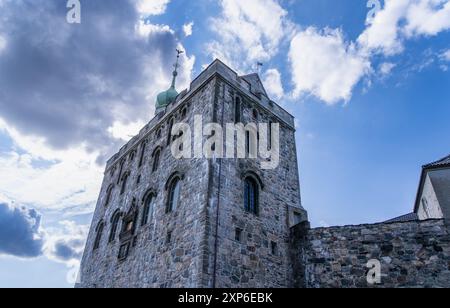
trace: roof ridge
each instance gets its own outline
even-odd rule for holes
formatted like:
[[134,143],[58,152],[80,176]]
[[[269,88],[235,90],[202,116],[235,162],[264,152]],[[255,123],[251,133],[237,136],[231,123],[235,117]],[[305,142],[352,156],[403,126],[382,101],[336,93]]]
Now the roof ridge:
[[441,166],[445,166],[449,165],[450,167],[450,155],[447,156],[435,162],[428,164],[424,165],[423,168],[437,167]]

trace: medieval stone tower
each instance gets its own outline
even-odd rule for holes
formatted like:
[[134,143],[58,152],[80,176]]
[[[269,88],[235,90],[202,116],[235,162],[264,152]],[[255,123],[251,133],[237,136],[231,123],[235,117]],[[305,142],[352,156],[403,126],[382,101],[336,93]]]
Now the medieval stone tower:
[[[189,89],[179,93],[175,90],[176,70],[171,88],[158,96],[156,116],[136,136],[108,161],[80,271],[80,287],[287,287],[292,285],[292,265],[289,254],[290,226],[307,219],[306,214],[301,205],[295,136],[294,118],[269,98],[257,74],[240,76],[217,59],[192,82]],[[197,158],[175,159],[169,147],[174,140],[171,131],[174,124],[182,122],[194,127],[194,117],[202,115],[203,123],[218,123],[224,127],[226,123],[280,123],[280,159],[278,167],[266,170],[261,167],[262,159]]]

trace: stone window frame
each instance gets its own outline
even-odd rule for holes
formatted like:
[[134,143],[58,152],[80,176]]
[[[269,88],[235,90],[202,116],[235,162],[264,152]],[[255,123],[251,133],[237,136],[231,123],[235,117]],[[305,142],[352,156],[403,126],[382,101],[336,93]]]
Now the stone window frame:
[[104,207],[106,207],[110,204],[112,196],[113,191],[115,187],[115,185],[114,184],[110,184],[107,189],[106,192],[106,198],[104,203]]
[[126,191],[128,181],[131,175],[131,172],[129,171],[127,171],[122,175],[120,183],[121,185],[120,191],[120,195],[123,195]]
[[103,232],[106,225],[104,221],[102,219],[97,225],[95,231],[96,234],[93,247],[93,251],[95,251],[99,249],[100,248]]
[[142,140],[141,146],[140,144],[141,150],[139,160],[138,167],[141,168],[144,162],[145,154],[148,143],[148,140],[144,140],[143,142]]
[[110,221],[111,223],[110,234],[108,240],[109,243],[113,243],[115,241],[118,231],[122,216],[123,216],[123,214],[120,210],[116,210],[112,216]]
[[167,139],[167,145],[169,146],[172,142],[172,129],[175,123],[175,117],[173,116],[168,120],[168,124]]
[[[244,172],[241,177],[243,184],[243,199],[244,211],[248,213],[252,214],[256,216],[260,216],[261,210],[261,192],[263,192],[265,187],[260,175],[256,172],[252,170],[247,170],[249,171]],[[255,211],[250,211],[252,210],[247,209],[247,204],[245,198],[247,180],[251,179],[256,185],[257,193],[256,200]]]
[[[148,225],[153,219],[155,213],[156,205],[156,200],[158,196],[157,191],[151,188],[146,191],[142,198],[141,203],[143,207],[142,215],[141,220],[141,227],[144,226]],[[152,205],[153,209],[150,209],[148,202],[149,198],[152,198]]]
[[237,95],[235,95],[234,100],[234,120],[235,124],[243,122],[242,121],[242,116],[243,104],[243,100],[241,96]]
[[158,171],[160,164],[161,160],[161,156],[163,149],[161,146],[157,146],[159,147],[156,147],[152,154],[152,167],[151,172],[154,173],[157,171]]
[[244,230],[241,228],[235,228],[235,235],[234,240],[239,243],[242,243]]
[[[178,171],[174,171],[168,179],[165,185],[166,199],[166,214],[168,214],[174,212],[179,208],[181,196],[182,186],[183,181],[185,177],[184,173]],[[171,195],[172,191],[171,190],[173,187],[174,181],[178,181],[179,185],[179,193],[177,203],[177,207],[173,210],[173,205],[170,204],[172,200],[171,199]]]
[[137,151],[136,150],[132,150],[129,155],[129,158],[130,162],[134,161],[134,160],[136,156]]
[[117,184],[120,184],[122,177],[123,171],[126,161],[126,159],[122,159],[119,164],[120,164],[119,173],[118,175]]
[[278,243],[275,241],[271,241],[270,248],[271,252],[270,250],[272,256],[278,256],[279,254],[279,250]]

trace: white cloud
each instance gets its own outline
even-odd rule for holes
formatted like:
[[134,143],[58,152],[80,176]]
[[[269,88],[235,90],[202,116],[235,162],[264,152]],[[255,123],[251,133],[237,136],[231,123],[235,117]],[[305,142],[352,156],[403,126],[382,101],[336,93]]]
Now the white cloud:
[[49,228],[45,230],[47,234],[44,250],[45,255],[51,260],[58,262],[65,263],[70,266],[78,265],[82,256],[89,230],[89,226],[85,225],[79,225],[72,221],[61,221],[57,227]]
[[450,62],[450,49],[446,51],[441,54],[441,60],[442,58],[445,62],[446,61]]
[[361,47],[367,52],[379,52],[389,56],[403,52],[404,47],[403,43],[405,39],[421,36],[431,36],[443,31],[450,29],[450,2],[447,0],[386,0],[384,8],[377,14],[372,23],[361,35],[358,40]]
[[[97,152],[88,154],[83,148],[75,148],[68,150],[54,150],[46,146],[42,138],[23,136],[0,120],[0,131],[8,135],[13,139],[15,144],[14,148],[0,156],[0,192],[19,203],[24,204],[30,204],[39,209],[62,209],[77,206],[94,205],[99,191],[102,178],[102,169],[96,163]],[[39,166],[43,161],[45,166]]]
[[185,37],[188,37],[192,35],[193,34],[193,30],[194,22],[189,22],[191,23],[188,23],[184,25],[183,26],[183,31],[185,35]]
[[399,34],[398,32],[399,22],[401,18],[405,13],[407,8],[410,3],[410,0],[386,0],[384,9],[377,13],[371,24],[358,38],[358,42],[366,52],[378,51],[388,55],[392,55],[400,52],[404,49],[399,39]]
[[442,31],[450,29],[450,2],[447,0],[419,0],[412,2],[407,11],[406,16],[407,23],[404,27],[404,31],[408,37],[418,35],[427,35],[432,36],[437,34]]
[[168,4],[169,4],[170,0],[138,0],[137,5],[137,11],[143,15],[160,15],[165,13]]
[[263,77],[263,83],[269,95],[270,96],[274,99],[281,99],[284,95],[284,91],[281,79],[281,75],[279,71],[276,69],[270,69],[265,72],[265,73]]
[[388,62],[386,62],[381,64],[379,70],[382,76],[386,76],[389,75],[396,66],[396,64]]
[[226,62],[233,67],[245,69],[254,65],[256,61],[267,61],[277,53],[279,46],[282,41],[291,31],[291,23],[286,19],[287,13],[276,0],[221,0],[222,12],[221,17],[211,19],[212,29],[217,33],[218,39],[206,45],[208,50],[214,58],[219,58]]
[[328,29],[321,31],[311,27],[296,34],[291,43],[289,54],[289,58],[291,65],[293,81],[295,88],[293,94],[296,98],[306,93],[310,93],[319,98],[328,104],[334,104],[342,100],[347,101],[351,98],[353,89],[363,76],[370,71],[370,62],[363,56],[358,51],[353,43],[346,42],[341,31]]

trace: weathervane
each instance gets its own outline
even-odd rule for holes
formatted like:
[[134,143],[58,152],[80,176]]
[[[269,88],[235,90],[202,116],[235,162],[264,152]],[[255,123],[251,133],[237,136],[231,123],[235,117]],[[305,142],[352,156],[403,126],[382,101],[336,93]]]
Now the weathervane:
[[179,65],[179,61],[180,55],[184,53],[185,52],[178,49],[176,49],[177,55],[176,63],[174,65],[173,78],[172,84],[172,88],[175,88],[176,76],[177,78],[178,72],[177,72]]
[[257,65],[257,73],[260,73],[262,68],[264,64],[261,62],[257,62],[256,67]]

